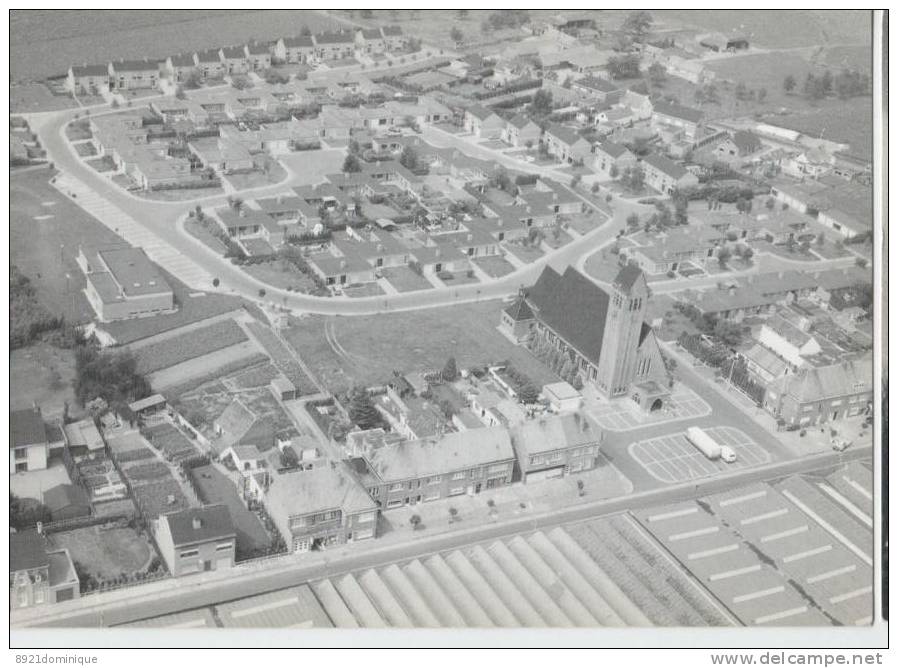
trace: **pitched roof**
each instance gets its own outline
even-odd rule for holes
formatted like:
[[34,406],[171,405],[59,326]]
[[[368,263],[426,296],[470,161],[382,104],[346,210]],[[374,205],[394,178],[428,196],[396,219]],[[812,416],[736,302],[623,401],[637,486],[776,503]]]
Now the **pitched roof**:
[[747,360],[755,364],[775,377],[782,376],[789,368],[789,364],[777,355],[759,343],[756,343],[748,350],[741,354]]
[[577,413],[573,413],[532,420],[516,426],[511,431],[512,442],[519,455],[525,456],[594,443],[600,439],[601,433],[598,427],[594,425],[584,416]]
[[361,29],[360,32],[362,36],[365,40],[377,40],[382,39],[382,35],[380,29],[376,28],[371,29]]
[[534,315],[532,310],[523,295],[520,295],[515,301],[504,310],[516,322],[533,319]]
[[222,47],[221,50],[222,56],[226,59],[244,59],[246,54],[245,53],[243,46],[231,46],[229,47]]
[[40,408],[24,409],[10,412],[10,439],[9,444],[11,449],[21,446],[47,442],[47,435]]
[[507,122],[520,130],[531,124],[536,124],[531,119],[523,114],[518,113]]
[[313,47],[314,43],[312,36],[301,35],[297,36],[283,38],[283,41],[286,48]]
[[680,179],[689,172],[684,167],[674,162],[665,156],[658,154],[650,154],[641,159],[647,164],[654,167],[658,170],[674,179]]
[[873,392],[873,374],[872,357],[868,357],[859,360],[847,361],[832,365],[805,369],[776,381],[770,386],[793,397],[799,404],[812,403],[852,395]]
[[659,100],[653,103],[653,108],[655,113],[661,114],[678,118],[694,123],[700,122],[703,116],[703,112],[701,110]]
[[445,434],[441,437],[401,442],[372,451],[367,458],[370,467],[382,481],[404,480],[448,473],[512,459],[514,455],[508,431],[502,427],[489,427]]
[[47,555],[46,544],[42,536],[32,529],[9,534],[9,564],[10,572],[40,568],[49,565],[49,560]]
[[628,264],[621,268],[614,280],[613,285],[621,287],[625,292],[629,292],[638,280],[643,276],[643,271],[637,266]]
[[628,149],[623,145],[612,142],[602,142],[595,147],[599,150],[613,158],[617,158],[628,152]]
[[335,33],[331,32],[316,34],[315,38],[316,44],[337,44],[353,42],[354,38],[353,33],[349,32],[339,32]]
[[383,32],[384,36],[402,36],[403,34],[401,27],[396,25],[382,27]]
[[546,267],[535,284],[527,293],[528,302],[535,308],[536,316],[590,361],[597,363],[601,354],[605,323],[609,302],[609,295],[601,288],[572,267],[568,267],[563,276],[550,267]]
[[270,53],[269,45],[264,43],[252,42],[246,45],[246,51],[251,55],[264,55]]
[[275,513],[288,517],[295,515],[304,515],[339,508],[346,514],[352,514],[376,508],[376,504],[370,497],[364,487],[342,469],[342,465],[332,461],[329,465],[318,466],[310,470],[294,471],[275,476],[266,495],[265,501],[271,515]]
[[47,490],[44,494],[43,503],[50,509],[51,514],[72,506],[85,506],[89,507],[89,500],[87,494],[82,487],[71,484],[61,484]]
[[216,421],[221,430],[229,434],[238,439],[246,433],[255,421],[256,417],[239,399],[234,399],[223,412]]
[[574,85],[587,88],[601,92],[613,92],[621,89],[621,87],[606,79],[593,76],[588,76],[574,82]]
[[194,508],[190,508],[160,516],[160,521],[167,523],[175,546],[180,546],[229,538],[235,536],[235,528],[227,506],[223,504],[217,504]]
[[546,130],[546,134],[551,135],[568,145],[572,145],[579,141],[587,141],[576,130],[559,124],[553,124]]
[[108,76],[108,65],[84,65],[82,66],[72,66],[72,72],[75,77],[92,76]]
[[159,61],[150,61],[145,59],[143,60],[121,60],[112,62],[113,67],[116,72],[131,71],[149,71],[158,70],[159,65]]

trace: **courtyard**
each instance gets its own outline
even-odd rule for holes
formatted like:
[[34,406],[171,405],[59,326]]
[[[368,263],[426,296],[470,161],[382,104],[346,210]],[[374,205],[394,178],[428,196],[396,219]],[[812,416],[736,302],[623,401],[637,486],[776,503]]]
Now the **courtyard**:
[[670,398],[660,410],[648,414],[629,398],[616,399],[609,401],[601,398],[587,386],[584,391],[584,408],[601,427],[614,431],[625,431],[663,423],[706,416],[711,413],[711,407],[693,390],[680,382],[674,386]]

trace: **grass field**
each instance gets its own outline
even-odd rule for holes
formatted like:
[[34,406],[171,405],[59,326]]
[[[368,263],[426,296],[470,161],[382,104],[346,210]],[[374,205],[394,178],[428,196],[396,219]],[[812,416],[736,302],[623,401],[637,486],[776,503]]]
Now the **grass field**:
[[244,265],[243,270],[248,274],[272,286],[285,289],[290,289],[300,292],[307,293],[315,287],[313,281],[306,275],[285,262],[276,260],[268,262]]
[[67,548],[73,561],[78,562],[98,578],[114,578],[124,573],[129,574],[145,572],[155,552],[147,540],[128,527],[122,528],[100,525],[50,534],[50,543],[57,548]]
[[204,503],[213,504],[223,504],[227,506],[237,534],[237,558],[257,550],[263,550],[271,544],[271,538],[258,517],[247,509],[239,497],[235,485],[212,465],[191,469],[191,477]]
[[382,269],[382,274],[398,292],[408,292],[429,289],[433,287],[431,283],[408,267],[392,267]]
[[10,382],[15,391],[10,394],[10,409],[14,410],[28,408],[35,404],[39,405],[47,416],[61,414],[67,401],[72,411],[77,411],[72,383],[75,378],[75,363],[73,351],[56,348],[45,343],[38,343],[27,347],[10,351]]
[[138,362],[138,370],[144,374],[155,372],[247,340],[245,332],[234,320],[228,319],[197,329],[193,329],[181,335],[167,338],[157,343],[142,347],[135,352]]
[[32,282],[36,289],[38,300],[52,312],[64,315],[66,319],[75,322],[87,322],[95,316],[82,291],[85,285],[84,277],[75,261],[79,245],[99,245],[111,243],[122,243],[122,239],[59,193],[48,181],[53,174],[49,169],[10,174],[9,242],[10,258]]
[[408,372],[422,370],[441,369],[448,357],[455,356],[460,367],[464,368],[509,360],[519,369],[539,384],[556,381],[556,377],[523,348],[514,345],[496,330],[503,305],[499,300],[470,305],[428,309],[412,312],[350,317],[307,316],[293,322],[285,336],[328,389],[333,392],[339,392],[359,383],[366,385],[382,384],[391,378],[393,371]]
[[496,278],[504,276],[514,271],[514,265],[504,258],[499,256],[492,256],[490,257],[478,258],[473,261],[491,277]]

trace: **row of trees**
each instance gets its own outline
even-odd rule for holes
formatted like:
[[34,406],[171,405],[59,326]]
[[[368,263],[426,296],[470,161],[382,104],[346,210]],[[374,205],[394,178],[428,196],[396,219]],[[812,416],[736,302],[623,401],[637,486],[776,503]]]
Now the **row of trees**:
[[572,353],[565,354],[550,342],[544,333],[540,333],[532,328],[525,342],[526,346],[532,353],[561,378],[579,390],[584,386],[576,364],[576,359]]
[[37,297],[36,290],[29,278],[22,273],[15,265],[10,265],[10,284],[9,288],[10,302],[10,350],[26,346],[40,339],[45,339],[54,345],[64,348],[70,348],[81,342],[82,336],[77,326],[68,324],[63,316],[55,315],[42,305]]
[[[827,68],[820,76],[808,72],[802,88],[802,94],[807,98],[813,100],[819,100],[834,94],[840,99],[847,99],[852,97],[871,94],[871,83],[869,75],[853,69],[846,69],[835,75]],[[797,87],[797,81],[794,75],[789,74],[784,77],[783,84],[783,90],[790,95]]]

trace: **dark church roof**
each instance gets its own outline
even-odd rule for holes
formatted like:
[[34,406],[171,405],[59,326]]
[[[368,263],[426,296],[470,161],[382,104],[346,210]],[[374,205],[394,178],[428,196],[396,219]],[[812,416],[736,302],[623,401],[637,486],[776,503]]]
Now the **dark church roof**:
[[522,295],[521,295],[509,306],[504,311],[516,322],[524,321],[533,319],[534,316],[532,310]]
[[642,274],[642,270],[637,266],[628,264],[621,269],[618,274],[613,283],[615,285],[619,285],[623,288],[625,292],[629,292]]
[[535,284],[528,293],[528,301],[536,309],[538,318],[593,363],[597,363],[600,357],[609,302],[609,296],[604,290],[570,266],[562,276],[550,267],[546,267]]

